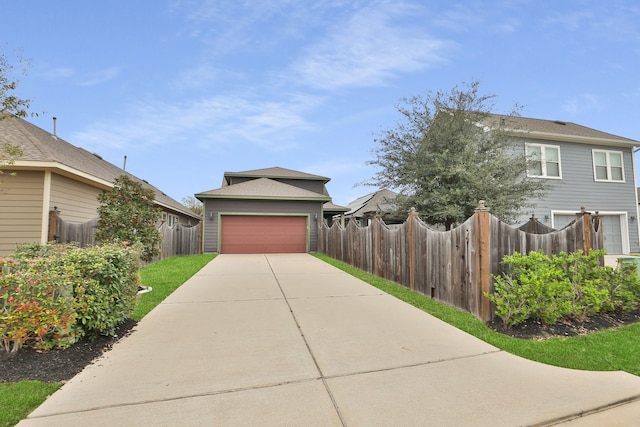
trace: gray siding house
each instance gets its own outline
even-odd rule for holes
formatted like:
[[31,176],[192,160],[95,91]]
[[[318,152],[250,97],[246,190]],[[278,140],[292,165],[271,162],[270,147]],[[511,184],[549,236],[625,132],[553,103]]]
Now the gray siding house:
[[532,200],[533,208],[523,214],[519,222],[524,224],[533,213],[539,221],[556,229],[562,228],[574,220],[581,207],[592,213],[596,213],[601,216],[605,239],[605,248],[609,254],[626,254],[640,251],[640,237],[638,225],[638,204],[634,160],[634,148],[640,145],[638,141],[610,134],[568,122],[516,117],[507,117],[494,115],[495,119],[507,124],[514,138],[517,151],[531,160],[528,176],[549,181],[550,189],[541,200]]
[[277,167],[240,172],[225,172],[221,188],[195,194],[196,198],[203,202],[204,212],[204,228],[203,249],[204,253],[271,253],[308,252],[317,250],[317,234],[318,224],[325,217],[347,209],[332,204],[325,186],[329,178]]

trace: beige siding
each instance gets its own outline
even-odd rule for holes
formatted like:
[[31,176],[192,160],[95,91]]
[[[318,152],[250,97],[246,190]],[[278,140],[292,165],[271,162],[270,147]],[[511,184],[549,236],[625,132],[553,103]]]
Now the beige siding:
[[0,255],[6,255],[14,252],[17,244],[23,243],[40,242],[43,205],[44,172],[19,171],[15,176],[10,176],[6,173],[2,175],[2,184],[0,184]]
[[99,203],[96,196],[103,190],[87,184],[53,173],[51,181],[51,193],[49,210],[56,207],[61,211],[60,215],[66,222],[84,223],[97,217],[97,210]]

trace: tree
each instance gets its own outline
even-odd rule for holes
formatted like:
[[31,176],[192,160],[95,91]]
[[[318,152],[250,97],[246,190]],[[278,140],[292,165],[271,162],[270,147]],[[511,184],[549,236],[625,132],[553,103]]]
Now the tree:
[[397,108],[405,120],[394,128],[384,130],[376,140],[375,159],[367,162],[380,168],[369,184],[399,190],[396,206],[405,212],[414,206],[423,220],[430,224],[444,224],[448,229],[472,216],[479,200],[485,200],[494,215],[505,221],[513,221],[522,209],[529,206],[529,200],[542,196],[547,187],[545,181],[527,178],[527,160],[523,152],[518,152],[509,131],[513,127],[505,125],[510,118],[518,115],[518,105],[509,115],[499,116],[491,114],[496,95],[484,95],[479,92],[479,81],[455,87],[448,92],[428,92],[425,97],[417,96],[403,100],[405,105]]
[[[4,54],[0,53],[0,121],[10,116],[25,117],[28,115],[28,109],[32,100],[18,97],[15,93],[18,84],[18,80],[13,78],[13,72],[14,68],[9,62],[8,58]],[[17,146],[5,143],[0,144],[0,175],[3,174],[2,170],[5,166],[13,164],[14,160],[23,154],[22,150]],[[19,60],[22,64],[25,60],[19,57]],[[22,73],[26,73],[23,68]]]
[[[0,53],[0,120],[6,117],[6,114],[19,117],[26,117],[29,115],[28,110],[32,101],[31,99],[21,98],[15,94],[19,81],[13,77],[14,69],[5,54]],[[28,62],[19,55],[17,60],[23,65]],[[26,68],[23,66],[21,73],[26,75]]]
[[101,204],[98,208],[98,229],[95,237],[97,242],[101,243],[105,242],[118,241],[141,244],[143,248],[141,258],[148,262],[159,253],[158,245],[162,239],[156,225],[161,219],[161,209],[154,203],[155,197],[154,191],[146,188],[140,183],[135,181],[126,175],[121,175],[114,180],[114,187],[108,192],[104,192],[98,195],[98,200]]
[[192,196],[187,196],[189,197],[183,197],[181,201],[182,204],[193,212],[201,217],[203,216],[204,209],[203,204],[199,200]]

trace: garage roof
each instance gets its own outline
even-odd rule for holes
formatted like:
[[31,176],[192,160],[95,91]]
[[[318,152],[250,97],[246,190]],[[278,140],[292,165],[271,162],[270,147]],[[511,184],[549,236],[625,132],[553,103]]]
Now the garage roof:
[[240,172],[225,172],[222,185],[224,186],[229,185],[229,178],[235,177],[256,178],[288,179],[294,179],[329,182],[330,178],[322,176],[305,173],[280,167],[272,167],[270,168],[259,169]]
[[317,201],[331,201],[329,196],[299,188],[291,185],[282,183],[269,178],[259,178],[253,180],[247,181],[237,184],[229,185],[216,189],[196,194],[195,197],[199,199],[238,199],[261,200],[294,200]]

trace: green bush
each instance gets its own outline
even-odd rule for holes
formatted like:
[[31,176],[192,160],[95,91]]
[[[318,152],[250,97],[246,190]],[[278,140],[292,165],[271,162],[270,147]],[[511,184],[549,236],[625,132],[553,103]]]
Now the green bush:
[[548,324],[553,324],[564,318],[568,318],[581,320],[599,313],[631,310],[637,308],[640,302],[640,280],[633,264],[623,265],[616,269],[600,266],[598,259],[606,253],[602,250],[594,251],[585,256],[581,251],[570,254],[562,252],[551,257],[541,252],[532,252],[527,255],[516,253],[504,257],[502,261],[506,271],[500,276],[494,276],[494,293],[486,295],[495,305],[497,315],[507,327],[532,319]]
[[13,258],[5,258],[0,264],[0,348],[6,351],[16,351],[25,344],[40,348],[66,347],[72,344],[82,335],[114,335],[117,327],[132,314],[139,284],[140,246],[129,247],[119,243],[113,243],[87,248],[78,248],[72,245],[32,244],[19,247]]
[[135,306],[135,299],[139,284],[138,270],[140,266],[138,249],[127,248],[120,244],[107,244],[71,251],[65,258],[65,265],[75,270],[77,279],[73,287],[79,323],[87,334],[96,335],[114,335],[117,326],[126,320],[132,313]]

